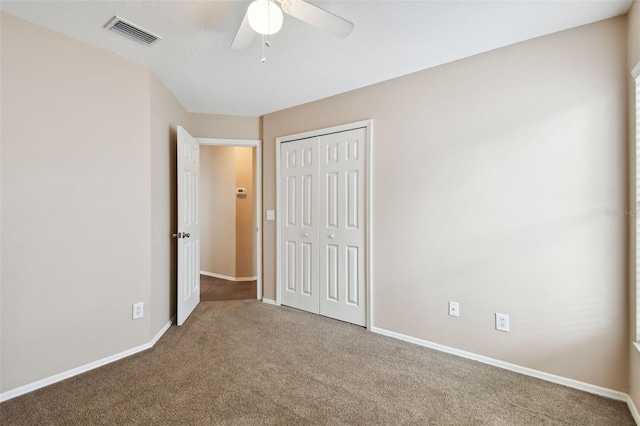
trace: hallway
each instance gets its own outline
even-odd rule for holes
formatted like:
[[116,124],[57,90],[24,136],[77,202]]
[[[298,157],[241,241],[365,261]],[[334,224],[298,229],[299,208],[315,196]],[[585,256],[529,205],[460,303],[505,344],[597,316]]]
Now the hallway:
[[200,296],[202,302],[211,301],[246,300],[247,299],[257,299],[256,281],[251,281],[235,282],[222,279],[205,275],[200,275]]

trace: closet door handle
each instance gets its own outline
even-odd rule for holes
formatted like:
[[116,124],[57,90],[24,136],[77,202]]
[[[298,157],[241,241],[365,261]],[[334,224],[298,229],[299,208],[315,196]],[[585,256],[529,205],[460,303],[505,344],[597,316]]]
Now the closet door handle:
[[303,237],[309,237],[309,234],[307,233],[302,234],[305,236]]
[[330,239],[334,239],[335,238],[335,234],[330,234],[329,237]]

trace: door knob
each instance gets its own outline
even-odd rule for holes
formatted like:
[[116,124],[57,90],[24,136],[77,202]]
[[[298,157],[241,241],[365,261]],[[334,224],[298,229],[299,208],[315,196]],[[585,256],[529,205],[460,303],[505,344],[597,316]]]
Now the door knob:
[[334,239],[335,237],[335,235],[334,234],[330,234],[329,237],[330,239]]
[[172,234],[173,239],[174,238],[179,238],[177,239],[184,238],[188,238],[190,237],[190,233],[183,233],[180,232]]
[[309,237],[309,234],[308,233],[304,233],[304,237]]

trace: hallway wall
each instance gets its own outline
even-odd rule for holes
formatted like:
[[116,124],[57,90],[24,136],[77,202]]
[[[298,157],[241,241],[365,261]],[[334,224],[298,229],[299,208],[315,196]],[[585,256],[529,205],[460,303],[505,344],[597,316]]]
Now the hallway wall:
[[[201,230],[201,271],[233,278],[255,278],[255,215],[255,193],[253,189],[253,149],[248,147],[239,147],[200,145],[200,166],[199,206]],[[236,195],[237,187],[245,187],[248,192],[246,197]]]

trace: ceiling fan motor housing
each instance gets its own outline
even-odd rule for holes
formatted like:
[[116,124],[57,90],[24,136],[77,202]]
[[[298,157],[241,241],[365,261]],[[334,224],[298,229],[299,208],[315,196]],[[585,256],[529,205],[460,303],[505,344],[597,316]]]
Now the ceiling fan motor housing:
[[247,15],[251,28],[258,33],[264,35],[271,35],[277,33],[282,28],[283,20],[283,13],[279,6],[271,0],[257,0],[250,4],[247,11]]

